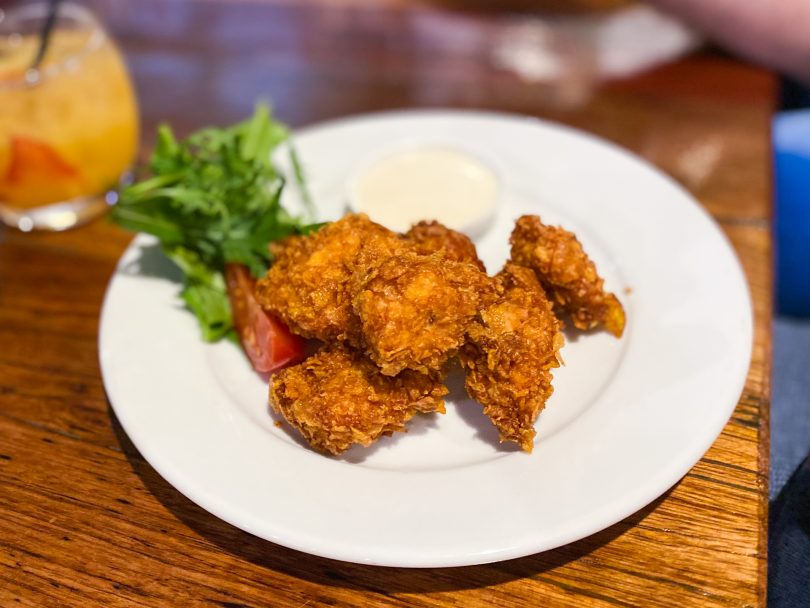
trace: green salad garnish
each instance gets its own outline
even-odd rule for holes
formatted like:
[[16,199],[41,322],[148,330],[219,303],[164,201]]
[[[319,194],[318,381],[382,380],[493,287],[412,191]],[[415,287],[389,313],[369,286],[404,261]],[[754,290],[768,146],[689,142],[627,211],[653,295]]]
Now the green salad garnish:
[[[179,142],[166,124],[159,128],[157,144],[149,162],[150,177],[126,187],[111,212],[112,220],[127,229],[156,235],[167,256],[179,266],[184,275],[183,300],[199,321],[205,341],[216,341],[232,329],[232,318],[223,271],[226,263],[244,263],[256,278],[265,273],[271,260],[268,243],[295,234],[307,233],[319,225],[311,224],[313,211],[298,158],[289,140],[290,132],[286,125],[272,118],[269,106],[259,103],[251,119],[227,128],[204,128]],[[302,216],[291,215],[281,206],[281,194],[289,178],[300,190],[306,209]],[[272,160],[273,152],[286,141],[292,176],[285,176]]]

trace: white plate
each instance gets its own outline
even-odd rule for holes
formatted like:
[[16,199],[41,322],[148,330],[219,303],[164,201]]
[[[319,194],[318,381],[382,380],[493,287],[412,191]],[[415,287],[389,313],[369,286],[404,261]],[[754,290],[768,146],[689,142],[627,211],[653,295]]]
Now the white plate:
[[447,415],[419,417],[408,433],[382,440],[370,449],[352,449],[344,459],[327,458],[306,448],[288,426],[276,427],[266,404],[266,381],[254,373],[238,348],[230,343],[202,344],[194,319],[178,302],[175,273],[146,236],[138,237],[124,255],[106,293],[100,328],[100,360],[109,399],[127,434],[154,468],[183,494],[218,517],[262,538],[313,554],[360,563],[408,567],[453,566],[491,562],[547,550],[592,534],[634,513],[676,483],[712,444],[734,409],[748,369],[752,337],[751,304],[742,269],[724,236],[706,213],[678,185],[629,153],[584,133],[534,119],[486,113],[426,111],[381,114],[341,120],[303,130],[296,138],[323,219],[336,219],[344,212],[344,181],[358,162],[402,137],[469,141],[470,151],[485,150],[503,179],[501,206],[491,228],[476,244],[490,272],[497,271],[508,255],[508,236],[518,215],[534,212],[575,232],[627,309],[628,326],[621,341],[603,333],[571,338],[562,352],[567,365],[555,373],[555,393],[539,420],[535,451],[528,455],[496,442],[497,435],[476,404],[465,397],[459,373],[453,374]]

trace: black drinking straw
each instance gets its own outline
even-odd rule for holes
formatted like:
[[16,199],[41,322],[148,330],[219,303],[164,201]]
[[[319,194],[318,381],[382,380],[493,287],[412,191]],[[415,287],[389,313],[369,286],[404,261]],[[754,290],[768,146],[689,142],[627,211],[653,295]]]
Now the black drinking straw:
[[42,61],[49,45],[51,34],[55,24],[58,13],[61,0],[49,0],[48,8],[48,12],[40,34],[40,41],[37,53],[31,65],[31,70],[36,70]]

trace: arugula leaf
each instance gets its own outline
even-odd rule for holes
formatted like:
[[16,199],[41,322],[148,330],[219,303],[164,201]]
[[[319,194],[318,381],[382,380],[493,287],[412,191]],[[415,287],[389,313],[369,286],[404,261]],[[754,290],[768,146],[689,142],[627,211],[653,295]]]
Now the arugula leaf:
[[218,271],[213,271],[202,263],[197,253],[181,246],[169,247],[164,246],[164,250],[169,258],[177,264],[185,275],[185,283],[181,296],[190,310],[196,315],[200,323],[203,337],[206,341],[216,341],[225,335],[232,327],[232,317],[223,274]]
[[269,106],[259,103],[252,118],[227,128],[204,128],[179,142],[168,125],[159,126],[156,145],[149,163],[152,176],[125,188],[111,214],[112,220],[130,230],[152,234],[158,238],[165,252],[183,271],[185,279],[181,296],[198,320],[205,341],[216,341],[232,330],[232,319],[223,272],[225,264],[231,262],[245,264],[257,278],[264,274],[271,260],[268,243],[293,234],[304,234],[318,229],[321,224],[307,224],[304,219],[290,214],[281,206],[281,195],[287,180],[270,158],[281,144],[287,143],[293,182],[299,190],[309,219],[314,213],[300,161],[290,142],[290,132],[286,125],[273,119]]

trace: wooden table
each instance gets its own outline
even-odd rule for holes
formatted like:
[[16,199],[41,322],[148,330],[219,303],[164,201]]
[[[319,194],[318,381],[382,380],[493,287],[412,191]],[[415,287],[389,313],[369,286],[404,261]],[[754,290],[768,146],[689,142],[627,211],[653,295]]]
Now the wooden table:
[[591,102],[577,109],[550,108],[539,89],[448,44],[444,32],[496,29],[513,17],[458,15],[388,3],[366,7],[299,2],[179,1],[125,3],[98,0],[95,4],[127,52],[141,99],[146,149],[157,121],[169,120],[182,132],[207,123],[227,124],[248,114],[256,97],[272,96],[279,115],[295,125],[356,112],[408,106],[452,106],[486,108],[540,115],[595,132],[646,157],[685,184],[722,225],[745,266],[755,304],[756,334],[752,366],[739,405],[716,444],[683,480],[661,498],[612,528],[558,550],[498,564],[452,569],[405,569],[366,567],[312,557],[254,538],[199,509],[159,477],[123,434],[104,395],[96,344],[99,311],[105,286],[130,236],[102,221],[66,234],[0,233],[0,605],[5,606],[336,606],[698,606],[765,606],[771,283],[769,123],[776,86],[772,75],[716,54],[701,54],[642,76],[602,88]]

